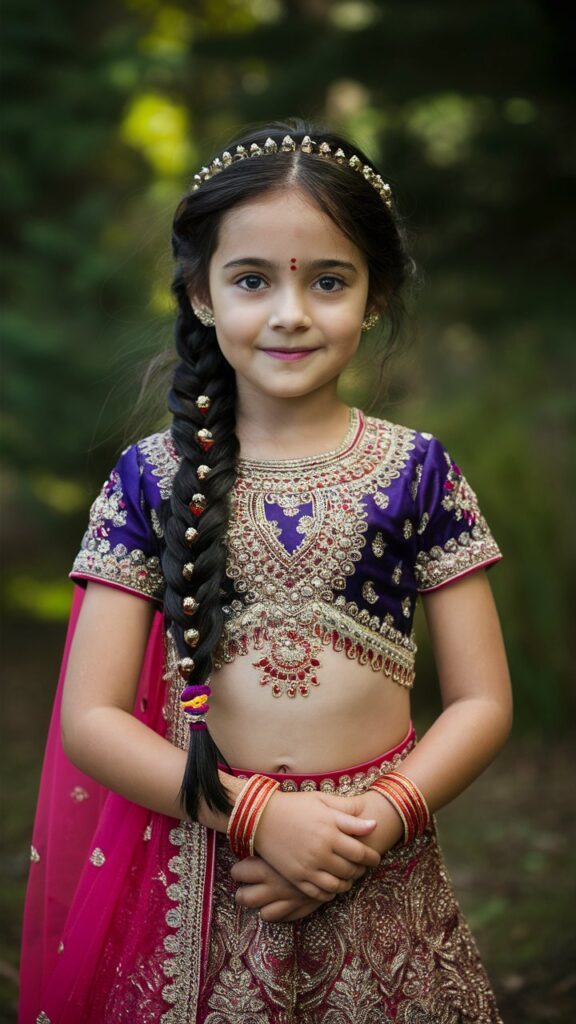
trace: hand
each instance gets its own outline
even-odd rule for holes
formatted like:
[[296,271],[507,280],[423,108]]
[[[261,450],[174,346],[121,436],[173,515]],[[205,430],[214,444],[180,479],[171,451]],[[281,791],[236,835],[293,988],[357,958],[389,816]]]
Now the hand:
[[318,792],[289,794],[277,791],[269,801],[259,822],[254,843],[256,852],[284,878],[310,899],[326,902],[337,894],[348,890],[350,886],[366,869],[378,866],[380,857],[377,851],[363,841],[376,827],[376,818],[364,819],[358,815],[358,806],[340,797]]
[[400,816],[388,800],[381,793],[369,790],[346,800],[347,809],[362,818],[370,818],[375,819],[377,823],[376,828],[371,833],[364,837],[364,843],[382,855],[389,851],[404,835],[403,825]]
[[305,917],[322,905],[320,901],[307,897],[263,860],[258,857],[251,857],[235,863],[231,870],[231,877],[241,885],[234,898],[239,905],[252,910],[259,910],[262,919],[270,922],[293,921]]

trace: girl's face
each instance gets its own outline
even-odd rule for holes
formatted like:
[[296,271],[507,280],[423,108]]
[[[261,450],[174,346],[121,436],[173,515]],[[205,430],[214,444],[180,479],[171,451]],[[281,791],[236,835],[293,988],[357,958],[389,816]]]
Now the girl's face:
[[221,221],[218,244],[209,265],[210,302],[215,316],[217,337],[222,352],[235,371],[240,402],[264,395],[274,399],[297,398],[319,391],[336,393],[337,378],[357,350],[368,297],[368,268],[363,254],[307,196],[296,189],[271,193],[233,208]]

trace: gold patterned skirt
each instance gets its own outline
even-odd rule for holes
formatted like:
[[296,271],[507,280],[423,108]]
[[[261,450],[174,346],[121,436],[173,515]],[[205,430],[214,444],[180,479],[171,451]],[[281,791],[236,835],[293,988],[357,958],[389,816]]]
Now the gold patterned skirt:
[[[224,837],[218,836],[216,845],[209,946],[196,1017],[199,1024],[399,1024],[502,1024],[490,985],[471,934],[455,898],[432,824],[426,833],[407,846],[393,849],[347,893],[337,897],[304,919],[291,923],[269,923],[234,902],[237,885],[229,876],[234,860]],[[415,744],[413,731],[401,745],[373,762],[346,771],[317,776],[274,776],[285,790],[318,789],[348,796],[364,791],[376,775],[393,769]],[[251,774],[232,769],[238,777]]]

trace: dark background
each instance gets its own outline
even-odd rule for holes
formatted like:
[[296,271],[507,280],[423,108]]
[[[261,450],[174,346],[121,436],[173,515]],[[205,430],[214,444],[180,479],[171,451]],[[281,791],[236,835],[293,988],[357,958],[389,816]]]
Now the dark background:
[[[516,724],[512,739],[497,763],[439,819],[444,848],[462,902],[472,923],[508,1022],[567,1020],[576,1009],[573,914],[567,923],[565,909],[574,898],[574,816],[570,808],[575,699],[569,686],[576,655],[568,588],[574,577],[574,536],[569,427],[574,418],[573,278],[567,266],[575,223],[571,201],[576,158],[573,124],[573,17],[558,3],[510,2],[328,2],[324,0],[223,0],[212,2],[5,0],[3,34],[3,160],[1,169],[3,322],[2,479],[4,726],[6,824],[1,852],[5,937],[0,950],[0,1015],[12,1020],[20,917],[35,796],[71,589],[66,575],[85,526],[87,508],[122,446],[164,422],[164,384],[155,379],[139,400],[145,368],[154,355],[167,362],[172,342],[169,239],[172,211],[193,173],[245,123],[296,115],[325,119],[365,147],[391,183],[422,278],[400,350],[387,367],[387,395],[370,390],[376,351],[368,347],[344,382],[345,395],[369,410],[440,436],[470,478],[506,559],[490,574],[502,616],[516,694]],[[424,729],[438,707],[431,653],[423,641],[415,703],[417,725]]]

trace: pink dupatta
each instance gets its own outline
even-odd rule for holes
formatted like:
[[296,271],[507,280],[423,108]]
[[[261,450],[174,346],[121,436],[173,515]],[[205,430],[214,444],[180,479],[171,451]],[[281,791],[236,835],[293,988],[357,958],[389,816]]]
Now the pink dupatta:
[[[84,590],[76,586],[44,761],[31,852],[31,865],[23,924],[19,1024],[101,1024],[103,1020],[151,1022],[171,1020],[180,995],[191,1011],[197,994],[202,956],[197,957],[197,978],[191,977],[184,993],[178,983],[178,927],[182,922],[177,900],[181,895],[181,866],[177,855],[185,844],[182,837],[191,829],[196,832],[196,848],[212,852],[214,836],[198,826],[187,826],[132,803],[85,776],[68,761],[61,746],[59,718],[63,684],[69,652],[84,595]],[[163,678],[164,642],[162,613],[155,613],[139,682],[134,714],[162,736],[166,734],[167,724],[163,714],[166,684]],[[194,887],[202,904],[197,908],[197,941],[208,933],[211,881],[211,856],[199,856]]]

